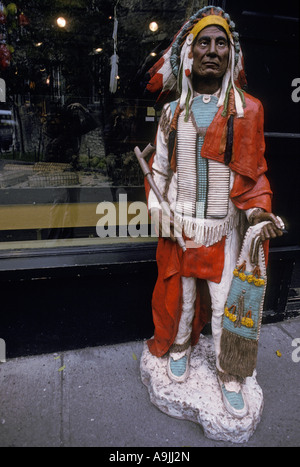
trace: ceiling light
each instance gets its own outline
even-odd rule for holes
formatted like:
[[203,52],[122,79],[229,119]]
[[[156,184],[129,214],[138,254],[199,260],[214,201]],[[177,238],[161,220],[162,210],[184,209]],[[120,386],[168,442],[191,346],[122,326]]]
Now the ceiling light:
[[152,32],[156,32],[158,29],[158,24],[156,22],[152,22],[149,24],[149,28]]
[[58,26],[61,28],[63,28],[66,26],[66,22],[67,23],[65,18],[61,17],[58,17],[56,21]]

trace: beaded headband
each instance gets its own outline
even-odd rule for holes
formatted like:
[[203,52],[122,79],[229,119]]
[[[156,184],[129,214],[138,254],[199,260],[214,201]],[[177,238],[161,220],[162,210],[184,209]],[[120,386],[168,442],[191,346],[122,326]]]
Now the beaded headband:
[[208,26],[213,25],[217,25],[223,27],[228,37],[231,38],[232,36],[229,26],[228,22],[222,17],[217,15],[211,15],[203,18],[199,20],[190,33],[193,37],[195,39],[200,32],[205,28]]

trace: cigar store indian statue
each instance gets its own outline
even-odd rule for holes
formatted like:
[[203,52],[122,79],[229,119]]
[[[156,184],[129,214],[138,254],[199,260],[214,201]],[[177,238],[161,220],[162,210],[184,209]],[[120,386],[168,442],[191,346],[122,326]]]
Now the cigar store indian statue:
[[[146,179],[146,189],[149,211],[160,234],[157,251],[158,278],[153,294],[152,307],[155,330],[154,337],[148,341],[149,352],[158,358],[167,355],[167,372],[170,379],[179,384],[188,381],[192,347],[198,343],[201,331],[207,322],[211,323],[216,358],[217,374],[225,408],[235,417],[242,418],[248,413],[248,405],[243,388],[244,378],[252,375],[256,364],[257,348],[266,283],[266,267],[269,239],[283,235],[284,225],[281,219],[273,214],[271,208],[272,193],[266,176],[267,166],[264,154],[264,114],[261,102],[242,90],[246,82],[238,34],[228,14],[218,7],[207,7],[200,10],[185,23],[161,58],[149,71],[148,91],[159,93],[158,102],[164,102],[155,143],[155,151],[150,161],[152,180],[173,213],[170,229],[161,213],[161,204],[153,187]],[[173,241],[176,236],[181,236],[181,242]]]

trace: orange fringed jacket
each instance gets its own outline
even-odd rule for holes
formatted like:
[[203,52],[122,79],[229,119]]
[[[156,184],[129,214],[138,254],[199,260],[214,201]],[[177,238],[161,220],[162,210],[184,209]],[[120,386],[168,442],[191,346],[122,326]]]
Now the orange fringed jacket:
[[[213,246],[187,250],[183,260],[183,252],[178,245],[167,239],[160,238],[158,242],[157,253],[158,277],[152,299],[152,310],[155,329],[154,338],[148,341],[148,346],[151,353],[159,358],[167,352],[174,341],[177,334],[181,314],[182,304],[181,275],[198,277],[196,306],[192,332],[192,345],[196,345],[203,327],[210,321],[211,315],[210,298],[206,280],[220,282],[224,263],[224,256],[225,236],[221,241]],[[232,159],[229,166],[236,174],[234,183],[230,196],[236,207],[242,210],[259,207],[271,213],[272,191],[265,175],[267,165],[264,155],[265,150],[264,129],[264,111],[260,101],[245,93],[246,105],[243,118],[234,118],[234,135]],[[226,146],[228,117],[222,117],[223,107],[221,107],[207,131],[201,153],[202,157],[224,163],[224,155]],[[146,194],[149,195],[149,186],[146,181]],[[266,242],[265,251],[267,257],[268,246]],[[153,161],[153,154],[150,166]]]

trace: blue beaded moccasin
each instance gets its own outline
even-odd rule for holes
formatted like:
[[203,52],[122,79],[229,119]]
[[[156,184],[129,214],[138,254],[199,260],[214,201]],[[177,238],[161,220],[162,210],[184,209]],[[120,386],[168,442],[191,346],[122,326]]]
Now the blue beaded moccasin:
[[191,345],[188,348],[180,352],[174,352],[170,351],[168,358],[167,371],[169,377],[172,381],[180,383],[185,381],[188,377],[189,373],[189,366],[191,351]]
[[238,418],[243,418],[247,415],[248,411],[248,407],[246,399],[243,393],[241,385],[236,383],[235,385],[236,387],[231,388],[231,384],[224,383],[219,379],[220,386],[222,394],[223,402],[228,412],[232,415]]

